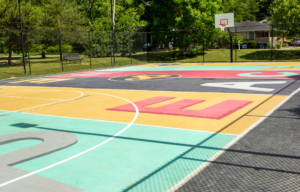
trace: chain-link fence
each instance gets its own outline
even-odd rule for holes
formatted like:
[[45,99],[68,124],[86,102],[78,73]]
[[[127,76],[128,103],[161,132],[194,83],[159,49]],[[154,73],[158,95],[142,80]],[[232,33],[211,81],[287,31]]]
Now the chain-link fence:
[[[227,28],[223,32],[219,29],[202,29],[180,30],[156,32],[123,32],[75,31],[48,31],[26,30],[23,31],[25,62],[23,63],[21,36],[20,30],[0,30],[0,78],[11,78],[24,75],[24,68],[27,74],[49,74],[61,72],[84,70],[96,68],[104,68],[112,66],[119,66],[152,62],[159,63],[182,62],[191,63],[230,62],[260,62],[283,61],[300,61],[299,36],[297,32],[299,27],[299,23],[285,24],[269,24],[254,22],[239,22],[235,27]],[[80,58],[70,61],[63,56],[68,53],[78,53]],[[231,40],[230,33],[232,37],[232,50],[231,47]]]

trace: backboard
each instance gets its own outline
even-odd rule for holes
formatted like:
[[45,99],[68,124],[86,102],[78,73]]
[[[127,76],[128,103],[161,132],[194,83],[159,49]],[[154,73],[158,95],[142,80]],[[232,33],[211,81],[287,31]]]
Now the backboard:
[[234,13],[226,13],[224,14],[216,14],[215,17],[215,28],[221,28],[222,26],[225,27],[234,27]]

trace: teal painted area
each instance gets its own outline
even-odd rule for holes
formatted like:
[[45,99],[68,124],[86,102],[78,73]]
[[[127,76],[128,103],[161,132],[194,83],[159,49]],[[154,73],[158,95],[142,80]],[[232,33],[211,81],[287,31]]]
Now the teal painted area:
[[237,74],[238,76],[253,77],[280,77],[285,76],[283,77],[288,76],[295,76],[300,75],[299,73],[287,72],[281,72],[280,71],[281,75],[261,75],[260,76],[261,72],[254,72],[252,73],[245,73]]
[[15,151],[25,148],[33,146],[41,143],[43,141],[37,140],[20,140],[22,141],[17,141],[2,145],[0,145],[0,155],[1,155]]
[[[112,69],[98,70],[101,71],[174,71],[178,70],[179,71],[208,70],[228,70],[232,71],[236,70],[240,71],[241,70],[250,70],[248,71],[257,70],[265,70],[269,71],[280,70],[300,70],[300,65],[286,65],[284,66],[210,66],[212,67],[206,66],[171,66],[151,67],[125,67]],[[292,69],[279,69],[282,67],[292,67]],[[268,68],[270,67],[274,67],[274,69],[265,69],[263,68]]]
[[[236,137],[235,135],[220,134],[149,126],[133,125],[118,137],[110,141],[104,145],[94,150],[72,160],[52,168],[39,173],[39,175],[65,183],[89,191],[101,191],[106,192],[122,191],[127,189],[130,191],[166,191],[202,164]],[[39,115],[20,113],[10,113],[6,116],[0,116],[1,126],[0,131],[0,135],[28,131],[50,131],[54,130],[63,131],[67,131],[76,134],[78,138],[78,143],[70,147],[42,157],[13,166],[28,171],[34,171],[57,162],[65,159],[96,145],[104,141],[125,127],[127,123],[119,123],[68,118]]]

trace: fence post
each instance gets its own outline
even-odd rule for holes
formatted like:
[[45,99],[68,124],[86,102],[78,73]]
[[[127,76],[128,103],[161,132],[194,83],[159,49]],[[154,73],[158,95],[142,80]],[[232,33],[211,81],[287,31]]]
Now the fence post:
[[[61,47],[60,49],[60,56],[62,64],[62,71],[64,71],[63,64],[62,51]],[[61,45],[61,31],[59,31],[59,37],[60,47]]]
[[26,68],[25,61],[24,46],[24,42],[23,31],[22,20],[21,11],[20,0],[18,2],[19,6],[19,10],[20,24],[21,40],[22,48],[23,58],[22,56],[23,62],[23,72],[25,76],[26,74]]
[[147,64],[148,62],[148,32],[146,32],[146,43],[147,57]]
[[233,39],[231,31],[230,34],[230,53],[231,57],[230,55],[231,59],[231,63],[233,63]]
[[[236,54],[235,52],[235,62],[237,62],[237,45],[235,45],[236,49],[235,50]],[[235,34],[237,34],[237,27],[235,27]]]
[[272,40],[272,43],[271,48],[272,46],[271,55],[271,61],[273,61],[273,20],[272,23],[272,32],[271,36]]
[[176,39],[175,34],[175,32],[173,32],[174,42],[173,43],[174,57],[174,62],[176,62],[176,56],[175,43]]
[[204,44],[205,44],[204,40],[205,41],[204,39],[205,29],[203,29],[203,39],[202,37],[203,41],[203,47],[202,45],[203,53],[203,63],[204,65],[204,61],[205,49]]
[[130,51],[131,63],[132,66],[132,55],[131,44],[131,40],[130,42],[131,38],[131,35],[129,31],[129,45]]
[[30,59],[30,55],[29,52],[30,54],[29,49],[28,40],[28,36],[27,32],[28,32],[26,29],[26,34],[27,46],[28,56],[29,68],[30,76],[31,74],[31,68]]
[[91,51],[90,38],[90,32],[88,32],[89,44],[89,50],[90,64],[90,68],[92,68],[91,57]]
[[[111,66],[112,66],[112,36],[110,36],[110,34],[109,34],[109,37],[110,37],[110,55],[111,55]],[[109,33],[109,32],[108,32]]]

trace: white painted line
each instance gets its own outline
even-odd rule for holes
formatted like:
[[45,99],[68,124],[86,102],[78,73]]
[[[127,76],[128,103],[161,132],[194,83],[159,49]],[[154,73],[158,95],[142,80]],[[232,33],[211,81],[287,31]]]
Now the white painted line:
[[66,162],[84,154],[97,148],[103,145],[116,137],[122,133],[130,127],[136,120],[139,114],[139,111],[137,106],[132,102],[126,99],[116,96],[107,94],[91,92],[87,92],[85,93],[90,93],[104,95],[121,99],[133,105],[136,111],[136,113],[134,117],[130,123],[124,128],[120,131],[110,138],[93,147],[86,150],[82,152],[68,158],[51,165],[38,170],[27,174],[17,178],[11,180],[4,183],[0,184],[0,187],[2,187],[15,182],[33,175],[38,173],[56,166]]
[[225,152],[225,150],[229,148],[242,138],[249,132],[254,128],[260,124],[262,122],[269,116],[277,109],[290,99],[290,98],[298,92],[300,91],[300,88],[295,91],[279,104],[274,108],[270,111],[264,116],[256,122],[253,124],[240,135],[233,140],[221,150],[214,155],[214,156],[209,159],[204,163],[187,176],[167,191],[169,192],[173,192],[180,188],[181,187],[199,173],[209,165],[210,163],[211,162],[215,160],[221,155]]

